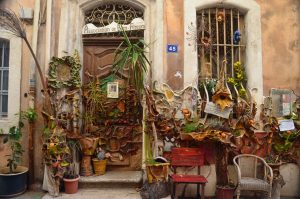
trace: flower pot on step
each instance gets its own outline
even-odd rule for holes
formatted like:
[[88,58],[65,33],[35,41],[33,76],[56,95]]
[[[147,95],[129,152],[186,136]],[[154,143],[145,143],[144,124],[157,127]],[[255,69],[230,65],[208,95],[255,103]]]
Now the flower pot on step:
[[107,161],[106,159],[102,160],[100,160],[95,158],[91,161],[93,161],[93,165],[95,174],[98,175],[104,175],[106,173],[106,169]]
[[63,178],[65,190],[65,193],[69,194],[73,194],[77,193],[78,189],[78,182],[80,177],[78,176],[77,178],[73,179],[69,179]]

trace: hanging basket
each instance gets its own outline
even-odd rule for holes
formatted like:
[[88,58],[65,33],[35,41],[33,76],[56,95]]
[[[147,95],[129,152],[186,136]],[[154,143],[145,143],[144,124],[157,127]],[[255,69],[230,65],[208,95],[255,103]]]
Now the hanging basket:
[[152,164],[146,165],[146,168],[148,180],[149,183],[162,182],[166,182],[168,181],[168,177],[169,167],[170,163],[155,163],[157,164]]

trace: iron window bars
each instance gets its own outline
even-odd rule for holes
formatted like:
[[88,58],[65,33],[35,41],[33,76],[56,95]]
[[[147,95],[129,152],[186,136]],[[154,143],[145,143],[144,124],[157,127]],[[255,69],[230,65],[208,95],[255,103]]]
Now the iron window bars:
[[244,31],[245,33],[244,16],[236,9],[214,8],[209,8],[197,11],[197,42],[198,58],[199,76],[199,80],[214,78],[215,79],[219,78],[219,74],[222,63],[225,59],[227,61],[226,68],[226,73],[229,77],[233,76],[234,72],[233,66],[236,61],[244,62],[245,52],[245,42]]

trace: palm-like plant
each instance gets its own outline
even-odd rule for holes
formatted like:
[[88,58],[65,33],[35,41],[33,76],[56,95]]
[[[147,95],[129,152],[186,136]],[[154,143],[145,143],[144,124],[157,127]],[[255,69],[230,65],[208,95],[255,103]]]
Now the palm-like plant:
[[141,39],[136,42],[131,41],[128,36],[124,29],[121,27],[124,38],[124,40],[119,46],[116,51],[116,54],[115,59],[113,65],[113,71],[116,73],[123,70],[128,69],[129,73],[129,77],[128,79],[129,83],[133,85],[137,90],[139,97],[144,88],[144,84],[145,74],[147,73],[148,69],[148,64],[150,67],[150,62],[146,56],[146,49],[150,46],[145,43],[143,39]]
[[48,113],[52,113],[50,98],[48,94],[47,89],[45,78],[43,74],[41,66],[28,40],[25,27],[24,25],[18,16],[17,16],[15,12],[9,9],[2,6],[1,5],[3,4],[0,4],[0,28],[8,31],[13,35],[22,39],[26,44],[35,62],[41,82],[44,91],[45,97],[45,108]]

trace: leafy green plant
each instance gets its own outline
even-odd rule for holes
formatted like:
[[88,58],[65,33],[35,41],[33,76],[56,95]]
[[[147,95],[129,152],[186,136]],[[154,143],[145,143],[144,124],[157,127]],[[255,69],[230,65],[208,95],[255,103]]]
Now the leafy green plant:
[[183,130],[185,133],[189,133],[198,131],[201,123],[197,122],[190,122],[192,123],[188,123],[184,125]]
[[299,131],[295,132],[287,131],[280,135],[281,139],[280,142],[275,143],[273,147],[277,153],[286,153],[290,151],[293,146],[295,139],[299,134]]
[[228,83],[229,83],[235,86],[238,90],[239,95],[243,98],[246,97],[246,91],[243,85],[247,80],[246,77],[245,69],[241,62],[238,61],[234,63],[234,77],[230,78],[228,78]]
[[22,135],[20,130],[23,126],[23,123],[21,122],[20,121],[19,126],[13,126],[9,129],[8,136],[3,141],[4,144],[8,142],[10,142],[11,154],[7,156],[9,156],[9,158],[7,160],[7,167],[9,167],[9,173],[14,173],[19,163],[20,163],[23,152],[22,146],[20,142],[20,139]]
[[33,122],[37,119],[37,113],[35,109],[31,108],[27,109],[29,110],[23,111],[22,111],[20,115],[22,119],[25,119],[32,123]]
[[116,51],[116,54],[115,59],[113,65],[113,69],[116,74],[118,71],[125,70],[128,66],[129,70],[129,83],[135,86],[135,89],[137,89],[139,96],[144,88],[144,83],[145,73],[146,73],[148,69],[148,65],[150,65],[150,63],[148,59],[145,54],[146,54],[146,50],[145,49],[149,47],[142,39],[136,42],[131,41],[128,36],[126,32],[121,27],[124,38],[124,41],[121,43]]

